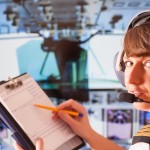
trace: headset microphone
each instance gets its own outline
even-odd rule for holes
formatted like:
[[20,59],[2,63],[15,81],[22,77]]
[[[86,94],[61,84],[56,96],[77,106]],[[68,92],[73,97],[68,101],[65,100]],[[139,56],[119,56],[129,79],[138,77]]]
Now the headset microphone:
[[121,92],[119,95],[119,101],[122,101],[130,103],[139,102],[141,102],[150,103],[150,102],[146,101],[143,100],[130,93],[125,92]]

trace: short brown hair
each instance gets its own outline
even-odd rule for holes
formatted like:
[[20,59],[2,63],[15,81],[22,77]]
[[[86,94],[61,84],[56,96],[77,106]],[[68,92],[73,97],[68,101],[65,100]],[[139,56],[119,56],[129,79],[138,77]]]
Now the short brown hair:
[[149,23],[145,23],[145,24],[140,25],[128,30],[124,38],[124,44],[123,46],[125,54],[126,52],[127,57],[134,56],[132,55],[141,56],[147,56],[149,55],[150,57],[150,25]]

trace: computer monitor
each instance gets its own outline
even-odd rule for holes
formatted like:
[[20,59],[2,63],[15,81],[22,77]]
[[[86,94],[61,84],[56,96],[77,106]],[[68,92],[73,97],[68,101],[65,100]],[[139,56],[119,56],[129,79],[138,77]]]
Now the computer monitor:
[[150,124],[150,112],[146,111],[139,111],[139,123],[140,127],[139,125],[140,128],[144,126],[145,125]]
[[131,138],[132,137],[133,125],[133,110],[131,109],[113,109],[109,108],[111,109],[107,109],[107,138],[111,139],[112,140],[127,140]]

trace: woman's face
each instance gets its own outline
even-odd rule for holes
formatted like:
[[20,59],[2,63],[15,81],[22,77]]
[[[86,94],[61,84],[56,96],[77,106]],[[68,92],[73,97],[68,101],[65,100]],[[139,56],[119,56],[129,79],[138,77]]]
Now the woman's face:
[[[125,63],[126,68],[125,71],[125,84],[128,91],[130,93],[134,94],[135,96],[140,98],[146,101],[148,101],[150,102],[150,56],[144,57],[146,56],[138,57],[137,56],[127,57],[125,54],[123,59]],[[136,102],[135,104],[134,102],[134,107],[137,109],[141,110],[150,111],[150,103],[145,103]]]

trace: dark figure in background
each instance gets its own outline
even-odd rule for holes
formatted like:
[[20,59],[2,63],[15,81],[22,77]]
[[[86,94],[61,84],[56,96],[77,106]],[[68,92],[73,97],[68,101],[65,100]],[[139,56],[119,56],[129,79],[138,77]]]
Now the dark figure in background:
[[[63,82],[68,82],[73,80],[76,81],[83,81],[85,79],[85,75],[87,59],[87,51],[81,48],[78,42],[71,41],[67,40],[61,40],[57,42],[55,49],[55,53],[57,61],[62,79]],[[77,79],[72,79],[75,78]]]
[[[49,53],[50,51],[54,51],[56,58],[57,64],[59,69],[61,80],[61,82],[76,82],[85,80],[86,69],[87,57],[87,51],[80,47],[80,42],[75,41],[66,39],[64,39],[56,41],[51,38],[47,38],[49,39],[45,39],[43,45],[42,43],[42,48],[45,52]],[[41,72],[44,67],[44,65],[41,70]],[[51,79],[50,77],[49,80]]]

